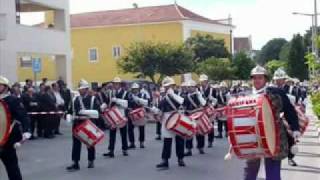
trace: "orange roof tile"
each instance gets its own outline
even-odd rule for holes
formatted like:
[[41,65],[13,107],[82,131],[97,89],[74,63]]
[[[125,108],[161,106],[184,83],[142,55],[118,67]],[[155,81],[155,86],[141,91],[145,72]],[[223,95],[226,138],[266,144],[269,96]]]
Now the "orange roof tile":
[[215,24],[219,24],[228,26],[228,25],[203,17],[184,8],[175,4],[171,4],[173,5],[169,5],[146,7],[136,8],[117,10],[101,11],[97,12],[91,12],[71,15],[71,28],[83,27],[104,26],[118,25],[135,24],[145,23],[166,22],[170,21],[191,20]]

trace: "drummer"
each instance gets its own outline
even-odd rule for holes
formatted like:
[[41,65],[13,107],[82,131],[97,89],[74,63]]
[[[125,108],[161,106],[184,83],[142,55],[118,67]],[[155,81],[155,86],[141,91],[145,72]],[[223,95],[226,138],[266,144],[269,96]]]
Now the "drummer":
[[[216,97],[215,96],[217,91],[219,87],[218,85],[210,86],[208,79],[208,76],[204,74],[201,74],[199,78],[200,84],[200,85],[199,89],[202,95],[205,99],[208,106],[210,103],[214,106],[216,105],[217,101]],[[208,148],[212,148],[214,139],[214,129],[212,129],[212,132],[208,134]],[[214,121],[211,122],[214,123]]]
[[[180,85],[185,88],[187,92],[181,95],[184,97],[184,105],[185,113],[188,117],[189,116],[193,113],[198,112],[203,110],[202,108],[206,105],[206,101],[203,97],[201,93],[197,90],[196,86],[196,82],[192,79],[191,74],[184,74],[184,82]],[[204,149],[203,149],[205,145],[205,136],[203,135],[197,134],[196,137],[197,143],[197,147],[199,151],[200,154],[205,154]],[[193,140],[193,138],[186,140],[186,147],[187,151],[184,156],[192,156]]]
[[[24,107],[20,101],[9,93],[9,80],[1,75],[0,77],[0,100],[4,101],[8,107],[9,112],[11,116],[9,120],[11,123],[12,130],[10,134],[7,142],[2,146],[0,146],[0,157],[7,171],[8,176],[9,180],[22,180],[22,176],[20,170],[18,162],[18,158],[16,153],[15,144],[24,139],[28,139],[31,137],[31,133],[29,131],[29,126],[30,120]],[[23,133],[19,130],[22,129]],[[5,112],[0,112],[1,114]],[[0,119],[1,121],[5,119]]]
[[175,82],[173,78],[169,77],[165,77],[163,81],[162,80],[162,85],[165,89],[166,93],[164,98],[160,101],[159,109],[163,112],[162,121],[162,131],[163,141],[162,158],[162,162],[156,165],[157,168],[164,170],[169,168],[169,164],[168,160],[171,158],[172,142],[173,138],[175,138],[176,148],[176,155],[178,159],[178,165],[183,167],[185,164],[183,160],[184,156],[184,139],[181,137],[174,134],[167,129],[165,125],[170,115],[174,112],[176,112],[183,103],[183,99],[182,97],[177,95],[174,91]]
[[[218,108],[222,108],[226,106],[228,99],[229,96],[227,88],[228,88],[226,82],[222,81],[219,86],[220,86],[219,90],[217,91],[216,92],[216,96],[218,101],[217,102],[217,106]],[[220,138],[224,137],[223,136],[222,134],[223,132],[223,127],[225,131],[225,137],[229,136],[228,135],[227,122],[226,116],[221,112],[221,114],[218,118],[217,116],[218,128],[218,135],[215,137]]]
[[[142,107],[147,107],[149,102],[148,103],[147,97],[148,99],[147,94],[143,93],[141,93],[139,84],[135,83],[133,83],[131,87],[131,91],[129,94],[128,106],[130,110],[130,111],[135,110]],[[135,143],[134,128],[135,126],[132,121],[133,121],[129,115],[128,117],[129,121],[128,122],[128,135],[130,144],[128,148],[130,149],[134,149],[136,148]],[[145,125],[139,125],[139,136],[140,148],[144,148],[145,134]]]
[[[298,120],[297,115],[293,107],[285,93],[281,89],[272,87],[266,87],[268,76],[267,72],[262,66],[256,66],[251,72],[251,77],[253,86],[252,93],[255,94],[266,94],[270,98],[275,109],[275,116],[279,124],[280,132],[280,152],[277,156],[270,158],[265,158],[264,161],[265,162],[266,180],[280,180],[281,178],[280,172],[281,168],[281,160],[287,157],[288,153],[288,143],[286,130],[284,125],[282,121],[279,121],[280,112],[283,112],[286,119],[287,119],[290,126],[293,131],[293,136],[296,140],[300,136]],[[259,171],[261,159],[250,159],[246,161],[246,166],[244,169],[244,180],[256,180]]]
[[[285,83],[288,76],[287,75],[285,71],[281,68],[280,68],[276,70],[274,74],[273,79],[274,80],[277,87],[285,91]],[[288,164],[291,166],[297,166],[297,164],[293,159],[295,155],[290,151],[288,151]],[[291,149],[295,144],[295,141],[293,137],[291,135],[287,134],[288,139],[288,143],[289,147],[287,148]],[[295,102],[294,96],[292,101],[291,99],[291,103],[294,104]],[[288,95],[290,100],[291,95]]]
[[[91,116],[84,111],[87,110],[95,110],[99,112],[100,106],[98,99],[94,97],[96,96],[91,96],[89,93],[89,84],[86,80],[82,79],[81,81],[80,79],[78,90],[80,95],[76,97],[73,103],[73,110],[72,114],[74,114],[78,117],[74,119],[72,129],[75,129],[79,124],[83,123],[85,119],[79,117],[83,116]],[[73,163],[65,169],[69,171],[75,171],[80,170],[79,161],[80,161],[81,151],[81,141],[75,137],[74,133],[72,137],[73,142],[72,147],[72,159]],[[88,152],[88,168],[94,168],[95,152],[95,147],[93,146],[94,147],[89,147],[87,148]],[[97,124],[98,119],[90,119],[93,123]]]
[[[113,88],[109,96],[110,101],[109,108],[116,107],[117,107],[122,114],[127,116],[128,98],[128,93],[121,85],[122,80],[118,77],[115,77],[112,82]],[[109,152],[103,154],[103,156],[107,157],[114,158],[114,152],[116,140],[116,136],[117,128],[113,129],[110,129],[110,134],[109,132],[110,138],[109,146],[108,148]],[[128,156],[128,151],[127,153],[128,148],[127,133],[127,125],[123,126],[125,127],[120,128],[120,132],[122,143],[122,148],[123,156]]]

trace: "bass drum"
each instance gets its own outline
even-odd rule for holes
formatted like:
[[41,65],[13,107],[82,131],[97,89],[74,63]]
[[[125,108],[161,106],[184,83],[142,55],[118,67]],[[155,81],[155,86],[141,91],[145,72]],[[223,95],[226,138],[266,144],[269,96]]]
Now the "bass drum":
[[0,146],[6,145],[5,144],[9,138],[10,132],[11,119],[11,115],[10,113],[7,105],[4,101],[0,99]]

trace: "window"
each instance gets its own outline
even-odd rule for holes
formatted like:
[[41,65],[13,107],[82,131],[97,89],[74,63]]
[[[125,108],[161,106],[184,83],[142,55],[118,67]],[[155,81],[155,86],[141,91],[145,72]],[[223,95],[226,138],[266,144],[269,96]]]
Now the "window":
[[30,56],[22,56],[20,59],[20,67],[25,68],[31,68],[32,66],[32,57]]
[[97,48],[90,48],[89,51],[89,60],[90,62],[94,62],[98,61],[98,52]]
[[112,51],[113,58],[117,59],[120,58],[121,54],[121,47],[119,46],[113,46]]

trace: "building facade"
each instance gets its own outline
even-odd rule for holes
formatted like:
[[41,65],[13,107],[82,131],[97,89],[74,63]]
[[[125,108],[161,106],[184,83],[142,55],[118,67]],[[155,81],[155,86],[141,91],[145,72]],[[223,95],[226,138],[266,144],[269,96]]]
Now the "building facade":
[[217,21],[211,20],[196,14],[176,4],[171,5],[137,8],[86,13],[71,15],[71,39],[73,55],[72,72],[74,86],[82,77],[91,82],[96,82],[100,83],[112,80],[114,76],[118,76],[124,79],[134,79],[134,74],[123,74],[117,67],[117,62],[126,52],[126,48],[135,42],[144,41],[166,42],[173,43],[181,43],[190,37],[199,34],[210,34],[215,38],[224,40],[227,48],[232,52],[232,37],[231,32],[234,27],[229,24],[224,24]]
[[[42,69],[41,73],[38,74],[38,78],[44,77],[48,77],[53,80],[60,78],[71,84],[71,63],[70,28],[69,1],[67,0],[57,0],[53,1],[49,0],[0,0],[0,74],[6,76],[11,82],[23,81],[27,78],[33,79],[34,76],[32,70],[32,59],[36,58],[41,59]],[[44,14],[50,12],[51,16],[51,24],[43,24],[36,26],[30,26],[26,25],[21,22],[21,16],[25,13],[33,13],[35,12],[42,13]]]

